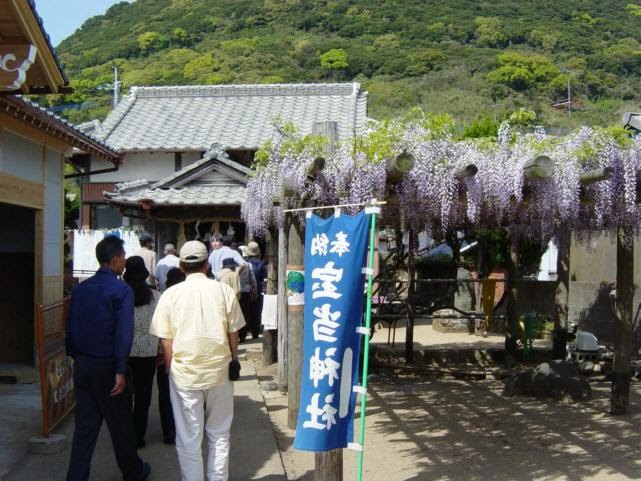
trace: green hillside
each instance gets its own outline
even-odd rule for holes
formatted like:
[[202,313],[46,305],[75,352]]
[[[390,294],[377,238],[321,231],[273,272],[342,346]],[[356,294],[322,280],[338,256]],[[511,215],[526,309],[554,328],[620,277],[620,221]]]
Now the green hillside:
[[[521,107],[535,111],[541,124],[562,128],[583,124],[608,124],[618,122],[622,111],[641,109],[641,6],[624,1],[566,0],[456,0],[359,0],[138,0],[131,4],[124,2],[111,7],[104,16],[93,17],[56,48],[77,93],[56,98],[49,102],[65,105],[83,103],[83,109],[63,111],[74,122],[104,116],[109,109],[110,92],[103,87],[113,81],[113,66],[117,66],[125,87],[139,85],[359,81],[370,93],[370,115],[378,119],[399,115],[417,105],[428,111],[449,113],[464,125],[482,118],[500,120]],[[551,103],[567,98],[567,80],[581,106],[568,118],[567,111],[552,109]]]

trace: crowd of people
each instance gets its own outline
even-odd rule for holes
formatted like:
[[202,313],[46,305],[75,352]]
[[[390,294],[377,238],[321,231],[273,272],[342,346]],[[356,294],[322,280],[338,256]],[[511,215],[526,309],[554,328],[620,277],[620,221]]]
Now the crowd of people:
[[[77,286],[72,293],[68,318],[66,342],[68,354],[74,358],[74,382],[76,393],[75,426],[67,477],[67,481],[89,480],[91,461],[102,422],[107,424],[112,440],[116,461],[125,481],[142,481],[149,476],[152,467],[140,458],[138,451],[146,446],[146,434],[155,376],[158,392],[158,404],[164,443],[175,444],[183,481],[215,481],[228,479],[230,432],[233,415],[233,381],[239,379],[238,344],[245,341],[249,333],[256,340],[260,333],[263,290],[267,272],[256,241],[236,248],[231,237],[214,234],[211,239],[211,253],[201,241],[188,241],[181,247],[178,257],[173,244],[165,244],[163,258],[157,261],[151,237],[145,234],[140,237],[140,250],[127,259],[122,240],[113,236],[105,237],[95,248],[100,267],[96,274]],[[202,440],[205,435],[208,442],[206,474],[202,456]]]

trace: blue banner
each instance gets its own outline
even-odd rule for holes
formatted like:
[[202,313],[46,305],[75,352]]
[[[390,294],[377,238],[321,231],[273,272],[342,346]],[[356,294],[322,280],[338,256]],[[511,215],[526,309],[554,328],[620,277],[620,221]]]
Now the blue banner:
[[304,263],[305,269],[303,362],[300,405],[294,448],[309,451],[324,451],[347,447],[353,436],[353,418],[356,396],[352,387],[358,384],[359,351],[361,336],[355,331],[362,322],[365,278],[362,270],[366,265],[369,218],[363,211],[355,216],[343,215],[323,219],[314,215],[307,220]]

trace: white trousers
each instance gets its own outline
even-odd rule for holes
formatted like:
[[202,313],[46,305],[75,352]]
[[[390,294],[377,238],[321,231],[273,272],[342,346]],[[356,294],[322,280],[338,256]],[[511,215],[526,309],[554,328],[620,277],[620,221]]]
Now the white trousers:
[[182,481],[204,481],[204,475],[202,453],[203,434],[206,433],[208,446],[207,461],[207,481],[227,481],[229,474],[228,470],[230,446],[230,432],[233,416],[233,383],[227,379],[225,383],[206,390],[184,391],[170,381],[170,392],[176,430],[176,447],[181,471]]

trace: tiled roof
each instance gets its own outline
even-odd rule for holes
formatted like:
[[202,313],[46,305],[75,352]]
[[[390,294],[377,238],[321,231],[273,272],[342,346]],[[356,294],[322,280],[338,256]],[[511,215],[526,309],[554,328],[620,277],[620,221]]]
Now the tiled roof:
[[[104,197],[114,204],[127,205],[140,205],[143,200],[152,202],[156,205],[241,205],[246,198],[246,190],[244,186],[249,169],[229,159],[220,145],[214,144],[205,154],[202,159],[151,185],[147,180],[136,180],[117,184],[114,192],[104,192]],[[218,171],[226,176],[216,181],[208,181],[199,178],[213,171]]]
[[120,164],[122,158],[111,146],[95,136],[83,131],[66,120],[54,114],[43,107],[25,97],[14,95],[0,95],[0,108],[4,113],[12,115],[24,122],[28,122],[60,138],[65,142],[83,151],[97,156],[116,164]]
[[361,133],[365,129],[367,121],[367,93],[362,91],[358,83],[338,84],[283,84],[186,86],[164,87],[132,87],[130,92],[108,116],[103,123],[100,134],[104,140],[121,151],[182,150],[206,150],[214,143],[219,143],[226,149],[257,149],[266,141],[277,136],[278,132],[274,123],[277,119],[281,122],[292,122],[302,134],[311,133],[313,122],[337,121],[339,140]]
[[204,185],[202,186],[187,186],[179,188],[163,189],[154,189],[148,188],[140,190],[119,192],[109,193],[105,192],[105,196],[110,202],[123,205],[136,205],[140,204],[142,200],[150,200],[156,205],[240,205],[246,200],[246,190],[244,186],[240,185]]
[[223,173],[244,184],[246,183],[247,177],[252,171],[248,168],[231,160],[223,149],[220,144],[215,144],[204,154],[203,158],[165,178],[157,182],[151,186],[153,189],[177,187],[183,185],[192,180],[208,172],[215,170]]

